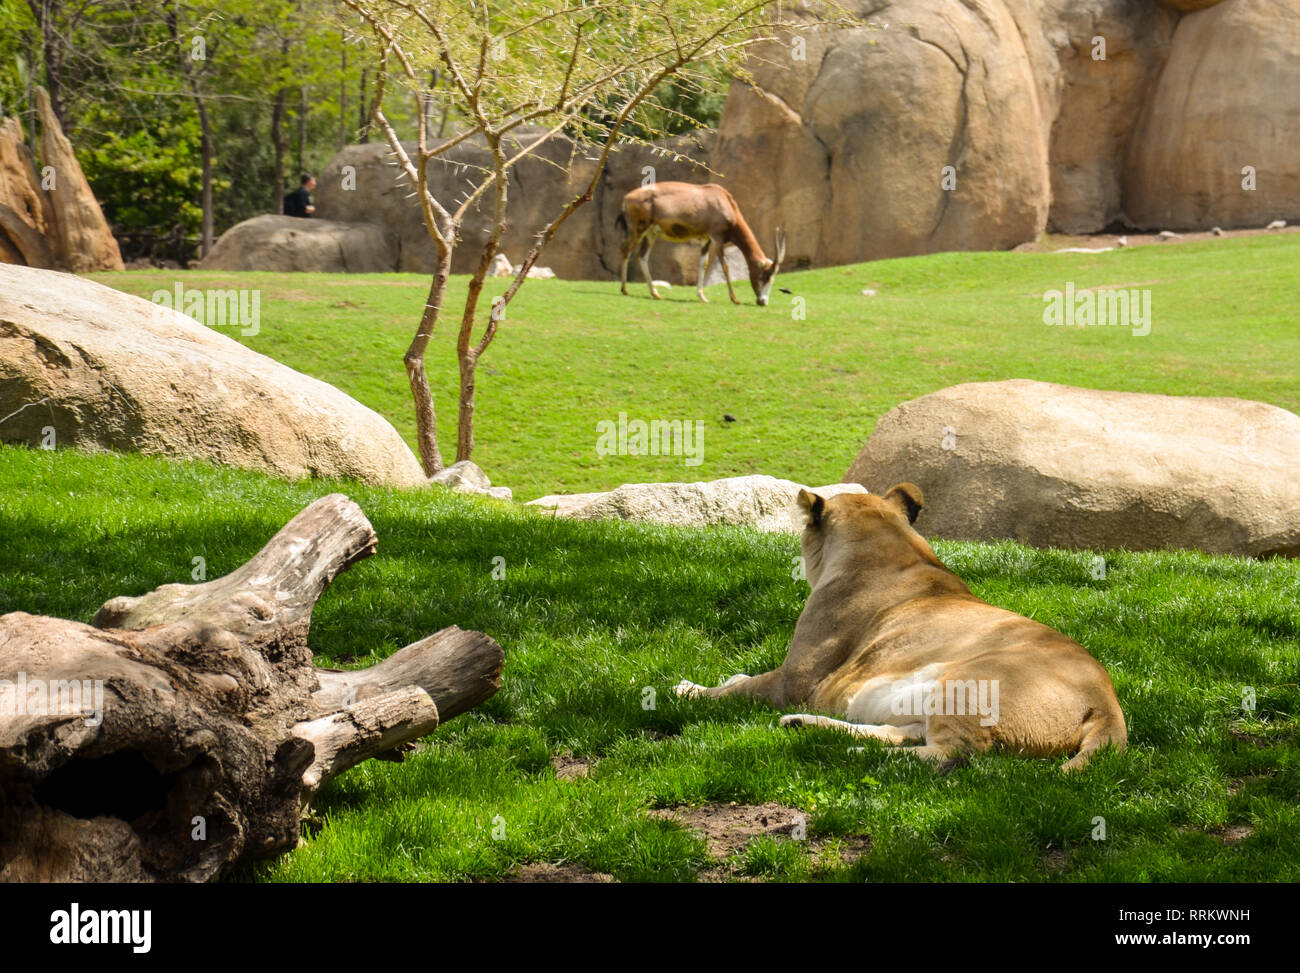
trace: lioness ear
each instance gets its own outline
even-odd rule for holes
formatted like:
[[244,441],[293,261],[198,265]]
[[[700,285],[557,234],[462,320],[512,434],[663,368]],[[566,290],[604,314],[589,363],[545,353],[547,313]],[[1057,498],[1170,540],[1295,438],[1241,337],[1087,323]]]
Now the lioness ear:
[[883,500],[896,508],[910,523],[914,523],[924,504],[922,491],[914,484],[906,482],[895,485],[883,496]]
[[797,497],[799,505],[809,517],[808,526],[820,526],[824,510],[825,502],[823,498],[805,489],[801,488]]

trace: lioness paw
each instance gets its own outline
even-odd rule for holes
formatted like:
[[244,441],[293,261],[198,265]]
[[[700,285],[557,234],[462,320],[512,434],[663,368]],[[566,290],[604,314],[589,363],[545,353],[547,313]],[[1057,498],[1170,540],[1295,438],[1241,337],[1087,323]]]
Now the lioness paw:
[[816,718],[807,714],[791,714],[780,717],[780,724],[783,728],[798,729],[815,724]]
[[679,697],[690,698],[695,698],[701,695],[704,691],[706,687],[699,685],[687,680],[683,680],[674,687],[674,694]]

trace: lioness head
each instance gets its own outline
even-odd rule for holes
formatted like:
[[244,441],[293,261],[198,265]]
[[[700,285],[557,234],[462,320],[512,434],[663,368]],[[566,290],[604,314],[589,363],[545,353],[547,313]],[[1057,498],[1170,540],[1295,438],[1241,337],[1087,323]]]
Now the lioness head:
[[807,519],[802,538],[802,553],[808,582],[814,589],[828,571],[837,572],[852,557],[857,568],[875,566],[903,566],[922,560],[938,563],[933,551],[912,525],[923,506],[922,490],[912,483],[899,483],[882,495],[847,493],[826,498],[805,489],[800,490],[797,500]]

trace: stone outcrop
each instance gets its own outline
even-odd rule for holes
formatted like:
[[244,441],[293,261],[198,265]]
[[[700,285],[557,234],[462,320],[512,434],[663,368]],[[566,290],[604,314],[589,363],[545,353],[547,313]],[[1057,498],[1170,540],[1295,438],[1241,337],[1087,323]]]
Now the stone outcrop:
[[1178,23],[1167,63],[1144,108],[1129,148],[1124,199],[1129,219],[1141,228],[1209,229],[1215,227],[1262,226],[1277,218],[1293,220],[1300,216],[1300,14],[1300,0],[1227,0],[1210,8],[1185,15]]
[[412,487],[427,482],[411,450],[387,421],[331,385],[299,373],[176,311],[69,274],[0,264],[0,440],[38,446],[162,454],[260,470],[291,479],[310,476],[353,478],[370,483]]
[[1054,232],[1084,234],[1099,232],[1118,221],[1126,222],[1123,188],[1126,154],[1138,115],[1167,58],[1178,14],[1151,3],[1134,4],[1125,0],[1050,0],[1042,9],[1043,26],[1037,38],[1030,35],[1030,46],[1041,40],[1036,59],[1045,120],[1050,124],[1048,149],[1051,178],[1051,205],[1046,228]]
[[[795,35],[754,55],[755,88],[734,82],[725,108],[713,161],[761,240],[769,238],[778,225],[786,229],[791,266],[833,264],[951,249],[1009,248],[1036,235],[1046,221],[1049,193],[1048,162],[1031,66],[1016,23],[1001,0],[978,0],[964,5],[858,3],[847,6],[882,26],[818,32],[816,38]],[[953,166],[948,189],[944,187],[944,166]]]
[[[1162,5],[1121,0],[975,0],[959,5],[938,5],[917,0],[853,0],[843,5],[862,26],[801,32],[754,50],[750,65],[753,83],[732,83],[711,164],[734,194],[761,241],[781,225],[788,231],[790,266],[825,265],[946,250],[1010,248],[1050,231],[1090,234],[1119,221],[1143,227],[1183,229],[1252,226],[1300,216],[1300,164],[1295,161],[1300,80],[1300,0],[1231,0]],[[1250,163],[1258,168],[1258,189],[1243,192],[1241,167]]]
[[20,122],[12,117],[0,120],[0,263],[83,272],[124,269],[119,247],[52,108],[44,88],[36,88],[36,100],[42,128],[41,152],[43,167],[38,175],[35,157],[25,140]]
[[1198,549],[1213,554],[1300,556],[1300,417],[1272,405],[1240,399],[1183,397],[1093,390],[1025,380],[961,384],[903,403],[882,417],[844,479],[878,491],[903,480],[919,485],[926,503],[915,525],[925,536],[975,540],[1014,539],[1034,546],[1100,550]]
[[[613,155],[592,200],[563,225],[544,258],[561,279],[616,278],[622,234],[615,226],[623,194],[647,180],[720,181],[731,190],[761,244],[769,249],[778,226],[788,233],[787,270],[949,250],[1011,249],[1051,232],[1087,235],[1121,224],[1151,231],[1260,227],[1276,220],[1300,221],[1300,104],[1300,0],[975,0],[948,6],[919,0],[848,0],[840,6],[857,24],[796,32],[752,48],[747,82],[733,82],[718,130],[647,146],[623,145]],[[317,215],[348,223],[378,223],[396,234],[399,270],[431,273],[434,251],[416,203],[383,142],[347,147],[320,173]],[[558,136],[518,165],[509,178],[509,226],[501,247],[512,263],[522,262],[537,232],[591,179],[593,150]],[[430,183],[438,199],[457,200],[481,182],[490,158],[481,140],[467,140],[430,165]],[[695,283],[697,248],[661,244],[651,258],[651,276],[677,284]],[[452,271],[471,272],[489,230],[490,199],[484,199],[465,219]],[[513,152],[542,132],[522,129],[506,147]],[[736,253],[729,251],[738,278],[745,277]]]

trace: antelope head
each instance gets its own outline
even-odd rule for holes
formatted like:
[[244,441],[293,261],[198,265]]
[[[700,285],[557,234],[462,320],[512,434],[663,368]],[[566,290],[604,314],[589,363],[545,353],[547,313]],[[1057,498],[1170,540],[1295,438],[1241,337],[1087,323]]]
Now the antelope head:
[[778,227],[775,234],[775,260],[767,259],[760,265],[759,274],[751,280],[759,306],[767,306],[773,283],[784,259],[786,248],[786,234]]

